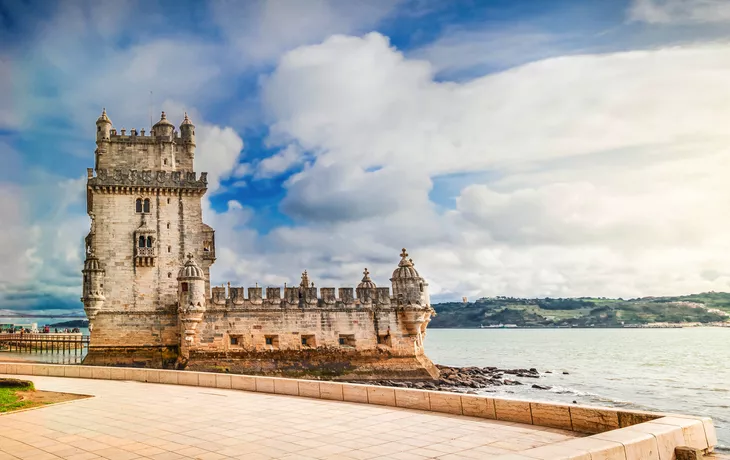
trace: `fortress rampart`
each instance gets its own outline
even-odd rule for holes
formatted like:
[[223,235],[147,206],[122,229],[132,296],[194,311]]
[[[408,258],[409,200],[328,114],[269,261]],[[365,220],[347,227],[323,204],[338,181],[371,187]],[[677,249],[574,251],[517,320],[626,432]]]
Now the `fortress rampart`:
[[305,270],[298,286],[270,287],[210,287],[210,268],[216,260],[214,230],[202,221],[201,199],[207,190],[207,173],[194,173],[195,127],[186,115],[178,133],[163,113],[160,121],[153,126],[149,136],[134,130],[117,134],[104,110],[97,122],[96,167],[87,169],[87,207],[92,226],[85,240],[86,256],[83,272],[83,304],[90,321],[91,341],[85,364],[180,368],[266,374],[323,376],[352,379],[431,379],[439,373],[424,353],[423,340],[432,314],[427,282],[419,274],[404,248],[389,287],[377,287],[366,270],[358,287],[316,287]]

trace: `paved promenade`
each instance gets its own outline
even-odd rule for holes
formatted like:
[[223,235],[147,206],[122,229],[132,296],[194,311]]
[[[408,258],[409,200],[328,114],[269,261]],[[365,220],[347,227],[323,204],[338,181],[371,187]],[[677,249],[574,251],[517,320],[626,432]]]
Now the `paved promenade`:
[[133,382],[30,376],[12,376],[34,381],[37,389],[91,395],[95,397],[42,408],[0,416],[0,460],[47,460],[61,458],[76,460],[149,458],[157,460],[193,459],[210,460],[234,458],[251,460],[264,459],[359,459],[382,458],[409,460],[432,459],[483,459],[498,455],[513,453],[579,436],[573,432],[505,422],[380,406],[229,390]]

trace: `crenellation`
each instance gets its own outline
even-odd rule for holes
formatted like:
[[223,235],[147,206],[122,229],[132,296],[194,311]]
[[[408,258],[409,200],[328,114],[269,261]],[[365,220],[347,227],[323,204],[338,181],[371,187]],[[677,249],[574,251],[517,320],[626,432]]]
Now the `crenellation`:
[[229,287],[230,299],[231,303],[235,305],[242,305],[246,299],[245,298],[244,291],[244,287]]
[[358,287],[317,287],[305,269],[299,284],[286,284],[282,287],[263,287],[210,286],[211,268],[216,261],[215,230],[203,222],[201,200],[207,190],[207,172],[194,172],[195,128],[186,113],[178,131],[164,113],[150,132],[122,129],[119,135],[104,110],[97,121],[95,168],[87,168],[87,209],[92,225],[86,238],[82,302],[90,321],[91,341],[87,362],[94,364],[128,364],[208,370],[224,365],[238,372],[313,373],[344,378],[434,378],[439,373],[424,354],[423,341],[432,314],[427,283],[418,273],[404,249],[391,279],[392,287],[377,287],[366,269]]
[[321,299],[324,306],[328,306],[335,305],[337,301],[336,293],[336,289],[330,287],[324,288],[324,287],[320,289],[321,293]]
[[355,300],[353,292],[353,288],[349,287],[338,287],[339,300],[342,304],[348,307],[352,306],[354,304]]
[[376,304],[384,306],[390,306],[391,302],[391,296],[389,287],[379,287],[376,288],[377,298]]
[[280,306],[281,302],[281,287],[266,287],[266,296],[264,304],[268,304],[273,305]]

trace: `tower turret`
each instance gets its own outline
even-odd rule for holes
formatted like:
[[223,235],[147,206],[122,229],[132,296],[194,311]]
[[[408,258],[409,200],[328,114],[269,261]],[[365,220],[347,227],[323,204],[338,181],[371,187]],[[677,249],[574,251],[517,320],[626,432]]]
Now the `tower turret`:
[[104,107],[102,113],[96,122],[96,141],[97,147],[95,151],[95,169],[99,168],[100,157],[108,152],[111,135],[112,123],[108,117]]
[[197,325],[202,321],[206,308],[205,276],[202,270],[194,260],[192,254],[188,254],[187,261],[178,274],[178,317],[181,330],[181,336],[180,351],[181,357],[186,361],[189,357],[189,348],[194,345],[196,334]]
[[390,280],[392,282],[393,294],[398,305],[407,305],[411,304],[424,305],[422,293],[423,293],[425,283],[414,267],[412,260],[408,259],[408,254],[404,247],[400,255],[401,259]]
[[98,313],[102,308],[106,299],[104,295],[103,286],[105,272],[96,256],[92,247],[87,254],[83,271],[83,296],[81,300],[84,304],[84,309],[90,322],[92,322]]
[[196,145],[195,134],[195,125],[191,121],[185,111],[184,119],[179,127],[182,141],[186,151],[190,155],[194,155]]
[[161,114],[161,118],[152,128],[152,135],[159,138],[163,138],[163,140],[172,141],[173,132],[175,127],[168,119],[167,121],[166,115],[163,110]]
[[112,122],[108,117],[104,107],[101,116],[97,119],[96,123],[97,129],[96,134],[96,138],[97,146],[100,142],[109,141],[110,139],[110,135],[112,126]]
[[369,275],[370,273],[366,267],[363,272],[363,277],[361,281],[358,285],[356,289],[357,297],[360,301],[365,303],[370,302],[377,297],[376,284],[370,279]]

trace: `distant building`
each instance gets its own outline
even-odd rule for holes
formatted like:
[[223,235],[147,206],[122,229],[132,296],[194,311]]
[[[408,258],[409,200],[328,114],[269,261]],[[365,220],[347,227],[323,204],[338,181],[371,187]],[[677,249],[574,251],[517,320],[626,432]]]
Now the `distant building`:
[[415,268],[405,249],[390,279],[392,288],[376,286],[366,268],[358,287],[324,287],[318,290],[305,270],[298,286],[272,287],[249,287],[245,296],[243,287],[210,287],[210,268],[216,260],[215,231],[202,221],[201,200],[207,190],[207,174],[194,172],[196,148],[195,127],[186,113],[178,131],[164,113],[148,134],[134,130],[117,132],[104,110],[96,123],[95,168],[88,168],[87,207],[92,226],[85,240],[86,258],[83,271],[83,301],[92,338],[85,364],[130,365],[207,370],[227,369],[232,372],[281,373],[293,375],[312,373],[344,378],[436,378],[439,372],[424,354],[423,340],[433,313],[427,283]]

